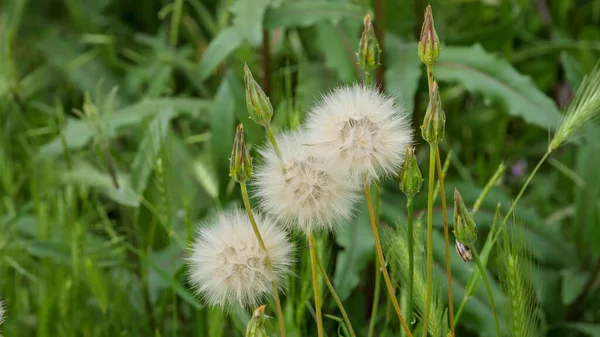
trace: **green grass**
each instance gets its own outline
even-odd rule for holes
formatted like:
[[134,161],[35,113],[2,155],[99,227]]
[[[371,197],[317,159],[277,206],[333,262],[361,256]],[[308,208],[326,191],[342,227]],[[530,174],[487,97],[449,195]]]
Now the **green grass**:
[[[355,58],[365,13],[371,13],[383,39],[382,75],[373,78],[409,110],[417,131],[428,104],[427,80],[417,54],[417,42],[426,1],[223,0],[153,1],[130,2],[109,0],[22,1],[5,0],[0,8],[0,299],[7,309],[0,335],[8,337],[103,336],[243,336],[253,311],[236,309],[227,312],[206,307],[187,282],[185,258],[200,221],[212,219],[219,210],[243,206],[239,188],[229,175],[229,160],[236,124],[243,123],[255,165],[262,163],[255,149],[267,142],[263,129],[248,119],[242,67],[246,62],[274,105],[273,133],[299,126],[307,110],[328,88],[363,80]],[[560,110],[600,58],[600,0],[539,1],[541,8],[531,1],[432,1],[436,29],[443,46],[433,74],[439,85],[446,118],[445,136],[440,146],[443,161],[450,150],[454,151],[444,186],[449,201],[456,186],[470,209],[502,162],[508,167],[474,214],[479,239],[475,244],[486,268],[501,322],[510,322],[512,312],[504,279],[507,274],[500,251],[484,249],[498,203],[504,216],[528,175],[545,153],[560,121]],[[599,132],[597,122],[580,129],[573,141],[554,150],[535,177],[515,209],[514,220],[522,225],[525,248],[518,256],[534,265],[525,284],[539,301],[537,336],[593,336],[600,328],[599,276],[600,236]],[[333,234],[316,236],[319,257],[345,307],[358,337],[368,335],[376,275],[376,258],[367,209],[363,201],[350,225]],[[287,336],[317,336],[309,252],[305,237],[294,234],[297,262],[282,299]],[[457,336],[496,335],[486,290],[479,285],[466,303],[456,330]],[[405,197],[394,178],[379,182],[381,222],[394,228],[406,226]],[[436,294],[447,308],[442,208],[437,199],[433,216],[433,265]],[[382,282],[373,336],[398,336],[402,331]],[[474,268],[451,251],[454,309],[460,306]],[[325,330],[328,336],[346,336],[341,315],[325,284],[321,284]],[[427,192],[425,188],[414,198],[415,227],[424,238]],[[426,176],[428,144],[417,135],[415,141],[418,163]],[[265,327],[270,337],[278,334],[274,303],[267,303]],[[385,14],[378,22],[375,7],[384,2]],[[521,175],[513,165],[528,163]],[[401,288],[403,276],[391,274]],[[421,317],[414,327],[419,334]]]

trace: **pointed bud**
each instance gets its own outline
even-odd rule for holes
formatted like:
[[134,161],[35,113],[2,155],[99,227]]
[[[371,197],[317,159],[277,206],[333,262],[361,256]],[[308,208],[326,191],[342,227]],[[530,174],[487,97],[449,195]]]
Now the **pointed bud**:
[[406,148],[406,156],[404,164],[400,173],[400,188],[403,193],[409,197],[413,197],[419,192],[423,182],[422,175],[419,169],[417,162],[416,157],[411,146],[409,144]]
[[380,56],[381,50],[378,42],[372,25],[370,16],[367,14],[364,18],[364,27],[360,42],[359,47],[357,54],[358,63],[365,71],[370,71],[376,68],[380,63]]
[[442,108],[441,100],[439,92],[439,88],[437,82],[434,82],[433,85],[431,97],[425,116],[423,124],[421,127],[422,132],[422,136],[429,144],[439,144],[444,137],[445,131],[445,120],[446,122],[445,114]]
[[244,76],[246,95],[247,108],[251,119],[255,122],[263,126],[269,125],[273,112],[273,108],[268,97],[266,95],[258,83],[254,79],[247,65],[244,65]]
[[245,145],[244,136],[243,125],[241,124],[237,127],[235,136],[234,143],[230,160],[230,176],[234,178],[237,182],[244,183],[252,176],[252,159],[249,154],[249,152]]
[[[472,214],[468,211],[458,190],[455,188],[454,197],[454,234],[458,242],[466,246],[470,246],[477,240],[477,229]],[[457,250],[459,250],[459,246],[457,246]],[[461,252],[458,253],[462,256]]]
[[255,310],[252,317],[247,326],[246,333],[245,337],[268,337],[264,327],[265,323],[265,317],[264,313],[266,305],[262,305]]
[[418,49],[418,54],[422,62],[426,65],[430,67],[438,60],[440,53],[440,43],[439,38],[435,30],[431,7],[432,6],[428,5],[425,12],[424,21],[422,27]]

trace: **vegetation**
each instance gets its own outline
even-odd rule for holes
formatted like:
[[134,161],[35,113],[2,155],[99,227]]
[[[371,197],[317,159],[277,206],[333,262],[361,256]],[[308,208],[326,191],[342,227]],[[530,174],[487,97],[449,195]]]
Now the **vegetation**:
[[[4,0],[0,8],[0,336],[208,336],[448,336],[599,336],[600,332],[600,131],[596,121],[600,111],[600,0],[531,1],[517,0],[431,1],[363,0],[188,0],[131,2],[106,0]],[[324,145],[337,124],[324,122],[330,104],[343,117],[352,112],[387,114],[379,126],[346,120],[351,136],[370,130],[374,147],[387,131],[395,146],[364,155],[352,141],[331,149]],[[316,202],[307,206],[301,198],[283,198],[295,180],[302,182],[329,174],[317,193],[303,191]],[[300,160],[308,167],[289,164]]]

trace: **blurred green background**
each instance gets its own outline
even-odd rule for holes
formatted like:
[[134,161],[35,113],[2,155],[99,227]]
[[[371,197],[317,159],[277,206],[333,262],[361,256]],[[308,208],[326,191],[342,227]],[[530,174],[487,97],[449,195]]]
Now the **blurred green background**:
[[[5,336],[242,336],[250,313],[238,309],[228,313],[205,307],[186,283],[185,252],[200,221],[211,218],[218,210],[241,205],[237,187],[227,174],[236,123],[244,123],[248,142],[255,148],[264,142],[263,130],[247,118],[243,81],[243,63],[247,63],[270,97],[275,109],[275,130],[294,128],[302,122],[307,109],[329,88],[363,79],[355,59],[364,14],[371,13],[384,51],[377,83],[406,107],[418,129],[428,101],[427,86],[416,45],[427,1],[397,0],[354,1],[234,0],[117,1],[113,0],[4,0],[1,5],[0,33],[0,297],[9,311],[0,331]],[[440,0],[431,2],[437,31],[444,46],[433,76],[439,81],[447,121],[442,153],[453,152],[446,185],[449,201],[456,185],[470,205],[501,162],[509,166],[476,217],[482,243],[499,202],[504,213],[529,172],[544,153],[563,108],[583,78],[600,59],[600,0]],[[555,151],[524,197],[514,218],[527,228],[527,238],[538,267],[533,278],[540,303],[540,336],[600,336],[600,178],[600,129],[592,124],[574,142]],[[365,211],[336,235],[319,239],[329,274],[345,302],[358,335],[366,337],[374,285],[374,245]],[[304,240],[298,240],[297,273],[289,282],[284,308],[290,336],[316,336],[310,306],[312,295]],[[457,333],[461,336],[490,336],[494,334],[491,312],[483,287],[469,301]],[[403,222],[405,199],[394,179],[382,182],[381,219],[390,224]],[[473,266],[453,255],[455,301],[459,304]],[[377,319],[376,335],[398,336],[400,329],[383,308]],[[497,272],[492,253],[489,269],[499,306],[507,304],[495,279]],[[443,246],[440,232],[435,235],[437,271],[443,276]],[[414,143],[422,163],[427,149],[418,132]],[[326,295],[324,313],[339,316],[335,303]],[[415,200],[416,215],[426,209],[425,190]],[[329,336],[334,336],[339,324],[335,319],[325,319]],[[443,224],[438,212],[434,218],[438,231]],[[276,320],[270,319],[267,326],[274,331]]]

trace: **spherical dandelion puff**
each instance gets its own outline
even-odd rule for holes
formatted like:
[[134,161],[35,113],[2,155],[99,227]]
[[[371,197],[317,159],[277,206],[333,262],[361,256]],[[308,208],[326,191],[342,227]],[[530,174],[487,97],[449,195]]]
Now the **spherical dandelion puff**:
[[204,298],[210,305],[228,308],[233,305],[238,304],[244,307],[253,307],[259,304],[267,296],[272,294],[272,282],[276,283],[281,290],[283,286],[283,279],[289,273],[292,262],[293,245],[288,241],[287,232],[276,226],[272,219],[255,213],[255,217],[273,268],[269,269],[266,262],[267,254],[261,249],[245,212],[238,210],[220,213],[214,222],[202,226],[193,245],[189,259],[189,280],[198,294]]
[[369,180],[377,180],[380,176],[390,175],[398,172],[404,160],[406,146],[412,142],[412,132],[406,111],[396,104],[391,97],[381,93],[374,88],[370,88],[362,85],[355,85],[347,87],[341,87],[324,96],[321,101],[310,112],[307,122],[307,127],[311,132],[311,142],[325,157],[338,159],[339,163],[333,166],[341,170],[349,170],[351,175],[361,177],[366,175]]
[[347,175],[336,174],[331,161],[316,155],[313,146],[308,145],[307,133],[303,130],[280,134],[276,140],[281,151],[283,166],[272,146],[268,146],[260,150],[264,163],[256,169],[253,184],[262,209],[277,219],[277,221],[288,227],[299,230],[307,234],[317,231],[334,231],[342,219],[348,219],[352,216],[355,204],[359,197],[356,183]]

